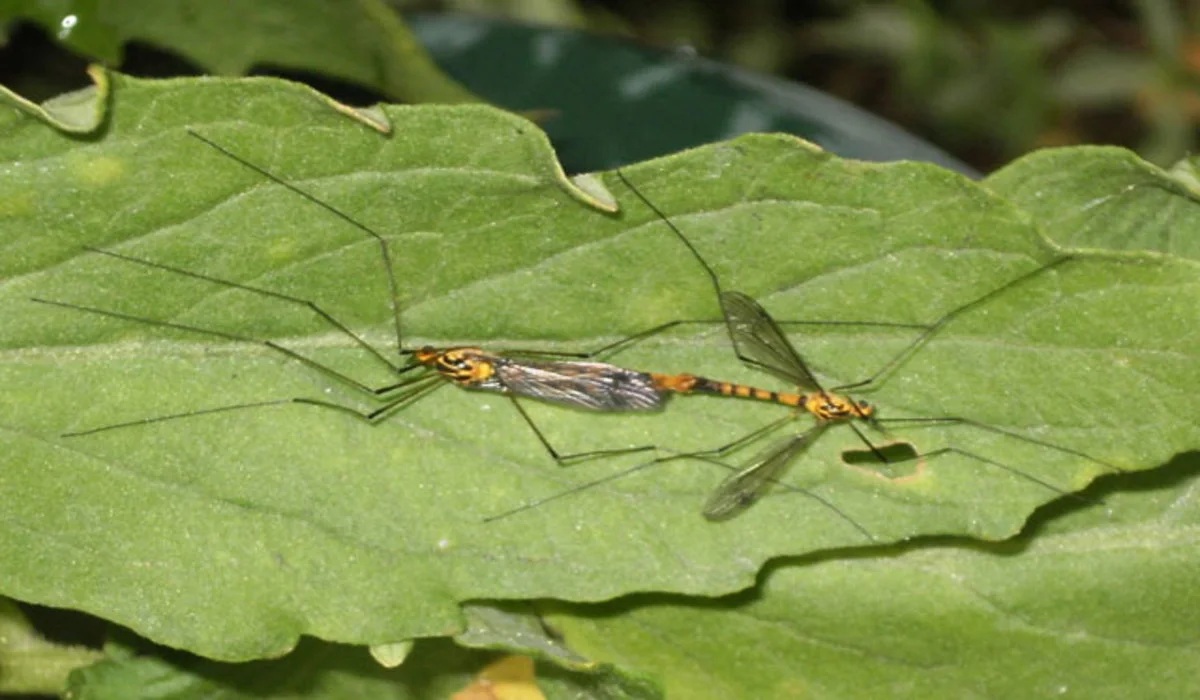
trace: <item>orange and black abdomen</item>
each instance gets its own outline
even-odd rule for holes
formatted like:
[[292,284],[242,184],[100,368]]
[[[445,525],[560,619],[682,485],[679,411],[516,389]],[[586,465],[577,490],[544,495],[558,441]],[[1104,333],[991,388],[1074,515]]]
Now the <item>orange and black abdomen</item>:
[[794,407],[802,405],[806,397],[800,394],[782,393],[734,383],[713,380],[688,374],[674,375],[653,375],[657,385],[664,390],[680,393],[717,395],[776,403]]

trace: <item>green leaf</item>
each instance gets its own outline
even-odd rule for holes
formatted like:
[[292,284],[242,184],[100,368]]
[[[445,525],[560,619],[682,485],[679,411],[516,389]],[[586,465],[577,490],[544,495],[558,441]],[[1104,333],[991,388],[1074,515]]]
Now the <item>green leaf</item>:
[[29,100],[0,85],[0,100],[43,120],[54,127],[70,133],[87,134],[96,131],[102,124],[105,116],[108,98],[109,84],[107,72],[99,66],[94,66],[89,69],[89,74],[93,81],[93,86],[59,96],[40,104]]
[[417,644],[408,662],[396,669],[385,669],[373,660],[365,649],[306,640],[284,658],[240,664],[221,663],[147,648],[143,655],[109,659],[72,675],[69,697],[85,700],[123,700],[129,698],[185,700],[218,696],[228,698],[376,698],[389,699],[446,698],[469,684],[471,675],[486,663],[488,655],[459,649],[446,640],[431,640]]
[[[100,652],[84,647],[59,644],[44,639],[32,626],[15,603],[0,597],[0,695],[23,694],[56,694],[65,688],[68,675],[75,669],[86,666],[102,658]],[[485,609],[484,613],[496,615]]]
[[1200,156],[1192,156],[1180,160],[1171,167],[1170,174],[1173,179],[1194,193],[1200,193]]
[[468,623],[467,629],[455,637],[455,641],[464,646],[472,648],[505,650],[551,661],[563,668],[577,670],[591,670],[596,665],[576,654],[546,630],[536,616],[532,605],[523,603],[504,606],[484,604],[468,604],[463,607]]
[[1200,192],[1183,172],[1170,173],[1142,160],[1128,150],[1112,147],[1082,147],[1041,150],[1023,157],[987,178],[984,184],[1000,195],[1009,198],[1043,228],[1049,237],[1060,245],[1075,248],[1104,248],[1118,250],[1151,250],[1200,260]]
[[924,698],[933,697],[1110,698],[1195,696],[1200,687],[1194,674],[1180,671],[1200,665],[1200,609],[1195,604],[1195,582],[1200,572],[1200,510],[1195,494],[1200,485],[1200,461],[1195,453],[1160,472],[1110,480],[1109,487],[1095,492],[1106,504],[1048,518],[1013,542],[985,545],[941,540],[847,555],[804,558],[772,566],[757,589],[709,603],[677,596],[639,596],[601,605],[542,605],[548,621],[574,650],[628,672],[645,671],[663,682],[668,697],[707,698],[748,697]]
[[502,604],[490,603],[473,603],[463,606],[468,623],[466,631],[456,636],[454,641],[466,647],[499,650],[528,656],[540,661],[550,661],[553,665],[543,664],[538,667],[538,685],[549,690],[563,689],[600,698],[663,698],[662,687],[651,678],[652,674],[600,665],[577,654],[564,643],[556,630],[550,630],[537,614],[535,605],[523,602]]
[[[780,487],[732,522],[708,523],[699,512],[728,470],[700,461],[673,461],[492,523],[484,518],[641,463],[645,456],[556,465],[504,397],[446,388],[374,427],[340,413],[294,404],[174,420],[70,438],[60,434],[136,419],[254,401],[309,397],[369,408],[374,404],[337,380],[263,346],[35,304],[32,296],[276,341],[374,387],[396,382],[396,375],[304,307],[87,252],[91,245],[315,301],[386,354],[396,345],[378,244],[359,230],[188,136],[186,125],[386,234],[398,283],[405,345],[473,343],[490,348],[588,349],[671,320],[719,316],[710,280],[669,229],[612,176],[605,181],[624,213],[611,217],[567,195],[545,137],[526,121],[488,108],[383,108],[395,134],[388,139],[332,112],[305,89],[273,80],[144,82],[114,77],[112,122],[101,140],[77,142],[16,111],[3,115],[0,149],[0,278],[0,383],[0,456],[0,592],[20,599],[90,611],[160,642],[224,660],[281,654],[302,635],[369,645],[458,632],[461,600],[549,597],[590,601],[648,589],[717,596],[752,584],[762,563],[774,557],[870,543],[854,525],[806,495]],[[829,429],[782,477],[839,508],[881,543],[942,532],[996,540],[1017,533],[1032,510],[1112,469],[1147,470],[1200,443],[1194,415],[1200,279],[1194,262],[1159,256],[1088,253],[1030,278],[955,319],[862,397],[885,417],[963,416],[1092,456],[1086,457],[967,425],[891,429],[922,453],[955,446],[990,461],[950,454],[882,471],[841,462],[843,452],[864,446],[844,425]],[[624,175],[670,216],[712,264],[725,287],[749,293],[781,319],[858,319],[926,323],[1058,258],[1023,212],[963,178],[924,164],[869,165],[838,160],[788,137],[755,135],[627,169]],[[716,397],[679,397],[662,414],[601,415],[527,402],[527,411],[562,452],[647,445],[686,451],[718,447],[786,414],[782,407]],[[625,366],[790,388],[735,361],[723,328],[688,326],[651,338],[613,359]],[[828,387],[867,377],[913,340],[912,329],[809,325],[791,337]],[[800,416],[788,434],[812,424]]]
[[482,101],[439,69],[397,13],[380,0],[331,3],[324,0],[261,0],[251,5],[197,2],[145,2],[141,0],[69,0],[50,3],[39,0],[13,0],[0,9],[0,20],[30,19],[78,52],[110,65],[120,64],[125,42],[141,41],[179,54],[211,73],[242,76],[256,67],[285,68],[316,73],[373,88],[397,101],[455,103]]
[[[488,679],[497,682],[495,668],[501,657],[495,654],[460,648],[447,639],[416,640],[402,666],[383,668],[365,648],[333,644],[307,639],[282,658],[235,664],[217,662],[157,648],[118,630],[117,641],[105,645],[110,657],[70,675],[69,697],[85,700],[125,700],[129,698],[185,700],[192,698],[375,698],[405,700],[448,698],[475,686],[489,687]],[[546,664],[526,662],[532,667],[523,669],[522,677],[503,679],[520,686],[528,693],[532,686],[551,699],[661,698],[661,692],[647,681],[624,677],[612,671],[571,672]],[[534,695],[508,695],[496,691],[496,697],[538,697]]]

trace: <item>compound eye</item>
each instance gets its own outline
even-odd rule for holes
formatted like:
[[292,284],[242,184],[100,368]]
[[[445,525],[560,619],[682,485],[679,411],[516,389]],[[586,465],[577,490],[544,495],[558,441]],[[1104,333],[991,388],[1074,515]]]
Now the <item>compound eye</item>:
[[453,354],[445,353],[440,359],[441,366],[453,372],[459,372],[465,369],[467,366],[466,360],[459,354]]

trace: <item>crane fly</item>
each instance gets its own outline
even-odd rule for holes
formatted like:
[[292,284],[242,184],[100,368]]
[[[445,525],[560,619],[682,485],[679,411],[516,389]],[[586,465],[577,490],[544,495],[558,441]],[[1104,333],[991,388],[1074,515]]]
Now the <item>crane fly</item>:
[[[427,346],[399,351],[412,359],[404,365],[394,363],[362,338],[311,301],[111,251],[89,248],[89,252],[136,264],[305,305],[402,379],[380,387],[372,387],[272,340],[132,315],[111,310],[60,301],[32,298],[34,302],[102,316],[233,340],[260,344],[329,375],[384,402],[370,412],[320,399],[298,397],[238,404],[151,417],[64,433],[63,437],[77,437],[111,430],[223,412],[298,403],[333,409],[373,423],[417,401],[447,383],[467,389],[535,399],[574,408],[607,412],[653,411],[661,408],[666,397],[647,374],[600,362],[529,359],[510,356],[468,346],[438,348]],[[644,447],[560,455],[549,443],[519,404],[514,404],[553,457],[562,462],[606,454],[651,449]]]
[[309,311],[391,373],[396,380],[382,386],[371,386],[273,340],[156,319],[66,301],[33,298],[32,302],[128,321],[241,342],[260,344],[295,361],[319,371],[381,403],[369,411],[318,398],[296,397],[227,405],[98,426],[64,433],[64,437],[76,437],[124,428],[219,413],[290,404],[302,404],[335,410],[373,424],[424,398],[441,386],[451,384],[467,389],[500,394],[508,397],[546,450],[559,464],[604,455],[648,451],[650,446],[562,454],[550,442],[516,398],[528,398],[572,408],[604,412],[651,412],[661,408],[667,395],[656,387],[648,374],[593,360],[673,327],[694,321],[671,321],[591,351],[581,353],[529,351],[491,352],[475,346],[405,348],[400,321],[399,292],[387,239],[339,209],[190,129],[186,130],[191,137],[311,203],[366,235],[378,245],[379,256],[387,281],[399,363],[391,359],[312,300],[109,250],[85,247],[90,252],[128,263],[272,298]]
[[[187,134],[224,156],[280,186],[358,231],[376,244],[387,285],[392,329],[400,362],[395,362],[315,301],[110,250],[85,247],[90,252],[133,265],[264,296],[307,311],[350,342],[395,378],[382,386],[372,386],[271,339],[162,320],[72,302],[34,298],[36,303],[137,323],[240,342],[258,344],[324,374],[379,404],[370,411],[315,397],[292,397],[220,406],[108,424],[62,433],[66,437],[77,437],[120,429],[241,410],[298,404],[333,410],[372,424],[416,403],[445,384],[506,396],[548,454],[560,464],[597,457],[649,451],[654,445],[565,453],[554,446],[517,399],[526,398],[581,410],[610,413],[659,411],[673,390],[662,385],[658,376],[596,360],[680,325],[721,321],[673,320],[586,352],[552,352],[529,350],[494,352],[473,346],[407,348],[403,342],[399,295],[389,244],[384,236],[334,206],[188,128]],[[873,322],[846,322],[855,325],[877,325]]]
[[[735,354],[745,365],[771,374],[799,388],[797,393],[782,393],[743,385],[709,380],[689,375],[657,375],[656,382],[669,391],[687,394],[706,394],[771,402],[793,407],[795,411],[718,448],[672,454],[545,496],[489,518],[496,521],[671,461],[685,459],[708,460],[733,471],[709,496],[702,514],[711,521],[734,517],[758,501],[771,486],[776,484],[819,501],[873,540],[873,536],[856,521],[816,493],[781,482],[779,478],[787,466],[833,425],[846,424],[881,463],[889,463],[884,453],[868,439],[855,423],[886,433],[886,425],[961,425],[974,427],[1093,462],[1112,472],[1124,472],[1121,468],[1075,449],[1035,439],[961,416],[906,418],[881,418],[871,403],[850,398],[842,392],[869,389],[910,357],[940,329],[963,314],[1049,270],[1072,260],[1069,255],[1057,258],[945,313],[939,320],[921,327],[921,332],[873,374],[862,380],[825,390],[775,320],[752,298],[740,292],[724,290],[714,269],[672,221],[617,170],[617,174],[627,187],[664,222],[704,269],[720,302],[726,328]],[[770,444],[739,468],[716,460],[760,439],[800,416],[811,416],[815,422],[808,428]],[[955,454],[1007,472],[1062,495],[1080,497],[1042,479],[985,456],[951,446],[915,455],[927,461],[939,456]]]

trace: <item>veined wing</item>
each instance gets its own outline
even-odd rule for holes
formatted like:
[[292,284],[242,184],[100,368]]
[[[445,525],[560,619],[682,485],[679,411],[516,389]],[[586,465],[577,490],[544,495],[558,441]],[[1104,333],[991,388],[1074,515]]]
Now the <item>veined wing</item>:
[[650,375],[604,363],[584,362],[530,361],[504,359],[496,363],[496,376],[500,384],[511,394],[578,408],[608,412],[647,411],[660,409],[666,401],[666,394],[655,387]]
[[709,520],[723,520],[738,514],[754,504],[790,462],[824,431],[828,424],[818,424],[803,433],[789,437],[773,444],[750,461],[747,466],[731,475],[721,483],[706,502],[703,513]]
[[823,390],[778,325],[756,301],[741,292],[730,291],[721,293],[722,309],[738,354],[749,364],[767,371],[807,391],[819,392]]

